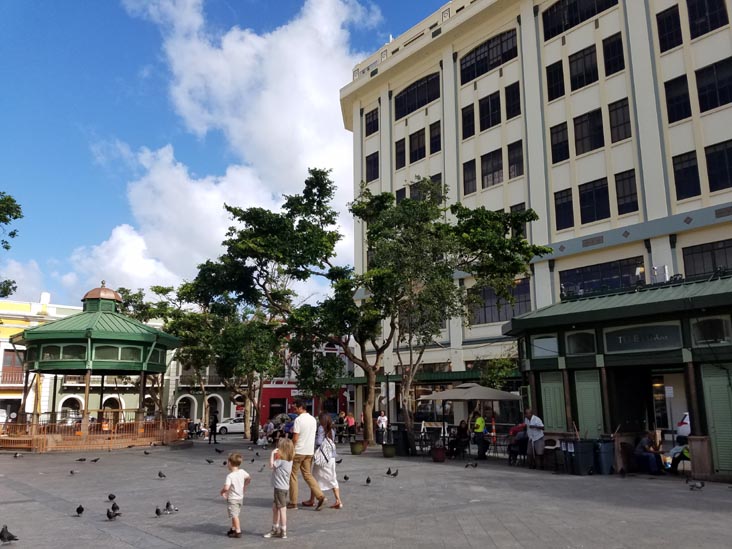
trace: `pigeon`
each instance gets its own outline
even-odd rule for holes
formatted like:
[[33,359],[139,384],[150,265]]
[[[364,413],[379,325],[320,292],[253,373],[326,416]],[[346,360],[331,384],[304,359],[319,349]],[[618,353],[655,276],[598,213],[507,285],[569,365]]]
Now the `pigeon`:
[[127,448],[129,449],[134,447],[134,445],[128,445]]
[[112,506],[111,508],[113,512],[118,512],[120,508],[116,502],[113,502]]
[[3,525],[2,529],[0,531],[0,542],[5,543],[14,541],[18,541],[20,539],[8,531],[7,525]]
[[85,462],[86,460],[86,458],[79,458],[74,461],[81,462]]
[[371,481],[371,480],[370,476],[367,476],[366,483],[368,485],[370,485]]
[[214,448],[215,452],[219,454],[223,453],[224,450],[218,448]]
[[160,517],[162,515],[162,511],[161,511],[160,507],[156,507],[155,513],[156,517]]
[[209,464],[213,464],[214,461],[211,459],[206,458],[205,462],[206,461]]
[[227,461],[223,461],[222,464],[224,466],[228,465],[227,464]]
[[255,458],[252,458],[250,462],[250,463],[254,463],[255,462]]
[[158,472],[158,477],[161,479],[165,479],[166,477],[166,475],[161,471]]
[[386,473],[386,475],[387,475],[391,476],[392,474],[391,468],[389,467]]
[[466,463],[464,467],[466,468],[470,467],[470,463]]
[[343,458],[342,458],[338,460],[337,459],[335,463],[337,464],[341,464],[343,460]]
[[172,513],[174,510],[174,508],[170,501],[167,501],[165,507],[165,511],[168,513]]
[[349,480],[349,476],[348,475],[344,475],[344,481],[348,481]]
[[113,521],[117,518],[115,517],[121,516],[121,513],[119,512],[112,511],[111,509],[107,509],[106,515],[108,519],[108,520]]
[[248,449],[249,451],[253,451],[253,447],[251,446],[249,446]]
[[74,474],[78,473],[78,471],[72,470],[70,470],[70,475],[76,475]]
[[150,452],[148,450],[144,450],[144,455],[150,455]]
[[705,485],[704,481],[691,480],[687,479],[686,482],[688,484],[691,491],[699,490],[703,489]]
[[258,457],[260,456],[259,452],[255,452],[255,456]]
[[260,471],[260,473],[264,471],[265,467],[265,465],[262,465],[258,471],[259,473]]
[[24,455],[19,452],[17,452],[14,454],[14,458],[16,459],[19,458],[23,456]]
[[78,517],[81,517],[84,511],[84,507],[81,505],[79,505],[76,509],[76,513]]
[[473,462],[471,465],[472,468],[477,468],[478,464],[477,462]]
[[396,478],[399,472],[398,469],[391,475],[394,478]]
[[97,463],[98,462],[100,458],[98,456],[97,458],[91,459],[90,462],[95,463]]
[[111,493],[108,495],[108,499],[110,502],[115,500],[116,496],[115,494]]

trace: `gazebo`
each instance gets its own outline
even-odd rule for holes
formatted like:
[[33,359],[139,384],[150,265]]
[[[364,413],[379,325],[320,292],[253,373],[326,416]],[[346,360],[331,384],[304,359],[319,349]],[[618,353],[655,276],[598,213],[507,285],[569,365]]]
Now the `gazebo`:
[[[122,301],[120,294],[106,287],[103,281],[101,286],[84,294],[82,312],[54,322],[24,330],[11,338],[12,347],[25,346],[23,359],[25,379],[21,414],[16,423],[7,426],[7,437],[0,439],[0,447],[22,447],[38,451],[78,449],[104,449],[163,441],[172,435],[167,432],[180,427],[165,421],[159,409],[154,416],[145,415],[144,400],[149,376],[163,376],[167,368],[167,352],[178,346],[178,339],[121,313],[120,308]],[[135,412],[107,409],[89,410],[91,375],[101,376],[101,392],[104,393],[104,378],[110,376],[139,379],[139,404]],[[59,376],[84,376],[84,404],[80,415],[68,417],[56,411],[56,382]],[[41,389],[44,375],[53,375],[54,387],[51,396],[50,412],[41,413]],[[29,382],[32,373],[35,386],[33,414],[25,414],[30,387]]]

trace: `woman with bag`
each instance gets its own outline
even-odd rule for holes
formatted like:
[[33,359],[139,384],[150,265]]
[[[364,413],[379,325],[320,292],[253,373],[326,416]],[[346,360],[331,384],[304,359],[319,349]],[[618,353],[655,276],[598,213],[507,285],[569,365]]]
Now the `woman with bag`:
[[336,448],[334,440],[335,432],[330,415],[325,414],[320,416],[320,422],[324,432],[324,437],[321,445],[315,453],[314,457],[313,476],[318,484],[322,491],[332,490],[336,500],[334,505],[329,507],[333,509],[342,509],[343,505],[340,497],[339,484],[337,480],[336,467]]

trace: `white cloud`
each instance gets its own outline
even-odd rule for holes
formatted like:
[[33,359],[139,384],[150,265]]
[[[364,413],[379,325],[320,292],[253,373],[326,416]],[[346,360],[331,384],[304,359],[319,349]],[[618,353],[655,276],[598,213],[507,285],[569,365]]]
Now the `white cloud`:
[[381,20],[378,8],[351,0],[307,0],[297,17],[271,32],[262,34],[235,26],[225,32],[216,33],[207,28],[200,0],[123,0],[129,14],[157,23],[163,36],[163,50],[171,76],[169,90],[172,106],[190,132],[200,136],[220,130],[240,163],[228,167],[223,175],[196,177],[175,156],[171,144],[156,150],[131,151],[124,143],[112,140],[91,147],[95,160],[102,163],[116,157],[120,162],[136,164],[139,177],[128,185],[128,198],[136,227],[124,225],[115,228],[104,243],[74,251],[73,258],[82,282],[95,284],[104,277],[114,286],[144,287],[158,283],[171,283],[194,276],[197,263],[220,254],[220,245],[229,223],[222,204],[278,208],[282,195],[300,191],[308,167],[333,168],[332,176],[339,188],[335,202],[340,212],[340,227],[346,238],[338,245],[339,262],[352,263],[353,250],[352,222],[345,205],[352,197],[352,135],[343,129],[338,96],[340,87],[349,80],[352,67],[363,55],[350,52],[348,24],[374,25]]
[[4,280],[8,279],[14,280],[17,286],[16,292],[9,297],[9,299],[21,301],[38,301],[43,290],[43,274],[37,262],[32,259],[24,263],[9,258],[0,269],[0,277]]

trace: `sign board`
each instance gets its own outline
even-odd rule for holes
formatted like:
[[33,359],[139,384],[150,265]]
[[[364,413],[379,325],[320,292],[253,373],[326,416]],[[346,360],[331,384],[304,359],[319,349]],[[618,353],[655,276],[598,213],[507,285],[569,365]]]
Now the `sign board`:
[[674,387],[672,386],[665,386],[665,397],[668,398],[673,398],[674,396]]
[[679,324],[657,324],[618,328],[606,329],[604,333],[606,345],[606,353],[643,352],[676,349],[681,348],[682,344],[681,328]]
[[295,397],[298,396],[302,396],[303,394],[302,390],[294,389],[291,391],[291,396]]
[[236,412],[243,412],[244,410],[244,406],[242,405],[237,405],[236,408]]

